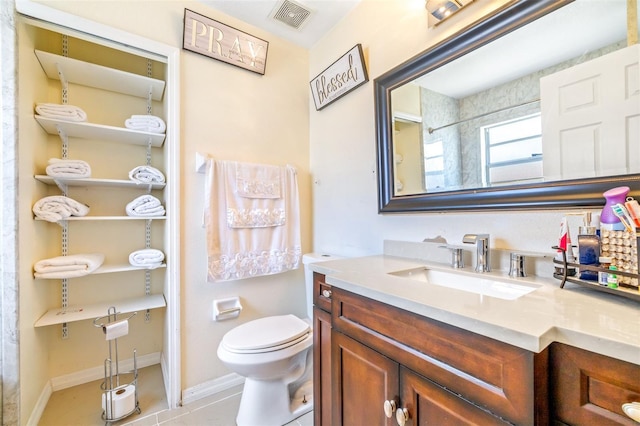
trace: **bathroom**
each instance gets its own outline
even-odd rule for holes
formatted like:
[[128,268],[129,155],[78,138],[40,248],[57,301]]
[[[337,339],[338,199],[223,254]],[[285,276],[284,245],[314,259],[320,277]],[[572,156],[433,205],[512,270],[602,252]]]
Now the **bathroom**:
[[[179,327],[171,343],[176,365],[173,403],[194,401],[220,387],[230,373],[214,355],[223,335],[241,322],[270,315],[290,313],[305,317],[303,270],[234,282],[210,283],[206,281],[205,239],[202,224],[204,176],[195,172],[195,153],[206,153],[221,159],[294,165],[297,169],[300,194],[302,252],[321,251],[351,257],[382,254],[384,240],[418,241],[439,235],[458,245],[466,233],[490,233],[492,247],[548,253],[558,237],[558,226],[565,210],[538,211],[462,212],[380,215],[378,210],[373,79],[509,1],[477,2],[470,13],[457,15],[445,25],[429,28],[423,1],[361,1],[350,14],[313,47],[302,48],[198,2],[116,2],[84,1],[42,1],[45,6],[179,49],[177,61],[180,75],[178,168],[179,172],[179,222],[176,230],[179,267],[174,276],[179,296]],[[19,261],[3,258],[2,280],[5,293],[13,297],[3,301],[3,323],[15,325],[3,328],[3,413],[4,422],[26,425],[40,402],[48,381],[74,372],[72,364],[82,364],[84,369],[101,366],[83,361],[84,343],[76,338],[83,330],[71,324],[69,339],[61,339],[59,327],[36,329],[32,326],[45,309],[36,313],[31,304],[47,305],[56,298],[31,277],[31,268],[40,250],[33,245],[30,206],[37,198],[24,182],[34,173],[28,139],[20,139],[20,163],[6,164],[14,148],[11,124],[16,122],[9,108],[16,83],[6,47],[13,45],[15,34],[2,22],[3,99],[3,206],[14,204],[18,191],[11,170],[20,171],[19,209],[14,212],[3,212],[3,254],[20,253]],[[265,76],[251,73],[181,49],[184,9],[190,9],[270,42]],[[363,44],[370,81],[326,108],[316,111],[310,98],[309,81],[357,43]],[[212,321],[212,300],[239,295],[244,307],[239,320],[220,322]],[[2,19],[9,19],[14,1],[2,1]],[[157,327],[156,319],[152,311],[151,327]],[[33,114],[27,107],[18,114]]]

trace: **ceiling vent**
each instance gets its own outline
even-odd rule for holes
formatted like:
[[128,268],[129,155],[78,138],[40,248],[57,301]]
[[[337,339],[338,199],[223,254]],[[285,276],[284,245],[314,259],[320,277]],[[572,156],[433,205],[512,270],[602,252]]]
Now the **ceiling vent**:
[[305,24],[312,14],[312,10],[301,4],[292,0],[282,0],[281,2],[277,3],[270,16],[275,20],[285,24],[290,27],[296,29],[300,29]]

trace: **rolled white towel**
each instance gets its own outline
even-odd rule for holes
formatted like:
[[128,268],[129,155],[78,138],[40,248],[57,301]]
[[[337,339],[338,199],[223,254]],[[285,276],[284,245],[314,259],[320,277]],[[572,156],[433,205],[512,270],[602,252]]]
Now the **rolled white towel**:
[[162,265],[163,260],[164,262],[165,256],[162,251],[155,249],[142,249],[132,252],[129,256],[129,261],[132,266],[139,267],[144,267],[148,269],[154,269]]
[[125,120],[125,127],[134,130],[149,132],[154,133],[164,133],[166,130],[166,125],[164,121],[159,117],[151,115],[132,115],[130,118]]
[[81,217],[86,216],[89,212],[89,207],[70,198],[65,196],[47,196],[37,201],[32,208],[33,213],[38,217],[49,222],[56,222],[67,218],[71,216],[76,216]]
[[165,210],[160,201],[152,195],[147,194],[138,197],[129,203],[127,205],[125,210],[128,216],[140,217],[145,216],[164,216]]
[[104,254],[98,253],[82,254],[64,256],[60,256],[52,258],[40,260],[34,265],[35,275],[36,278],[41,278],[60,279],[77,277],[87,275],[93,272],[103,264],[104,260]]
[[136,167],[129,172],[129,178],[134,181],[140,183],[165,183],[165,177],[163,173],[159,170],[151,166],[146,166],[145,165]]
[[46,169],[46,174],[51,177],[68,178],[89,178],[91,175],[91,168],[87,162],[80,160],[75,160],[51,158]]
[[35,109],[36,113],[44,117],[70,121],[83,122],[87,121],[87,115],[82,109],[76,106],[65,104],[41,103],[37,103]]

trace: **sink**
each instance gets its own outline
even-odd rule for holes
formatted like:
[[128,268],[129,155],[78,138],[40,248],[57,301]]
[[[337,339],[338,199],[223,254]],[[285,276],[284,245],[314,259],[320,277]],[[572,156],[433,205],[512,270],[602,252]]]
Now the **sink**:
[[422,267],[417,268],[388,273],[391,275],[444,287],[465,291],[477,294],[508,300],[514,300],[537,289],[537,287],[516,282],[512,280],[502,279],[475,273],[453,272]]

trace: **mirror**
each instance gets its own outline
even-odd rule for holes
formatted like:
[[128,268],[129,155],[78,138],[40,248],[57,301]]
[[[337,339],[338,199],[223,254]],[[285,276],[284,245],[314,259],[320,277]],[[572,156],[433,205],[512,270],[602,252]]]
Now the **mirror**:
[[[640,102],[639,45],[627,46],[627,16],[625,0],[542,0],[534,2],[517,2],[508,6],[384,74],[374,80],[379,180],[379,213],[428,211],[505,210],[602,206],[604,200],[601,193],[614,186],[637,184],[640,178]],[[592,78],[594,69],[619,88],[610,88]],[[620,92],[617,99],[609,99],[616,90]],[[610,64],[620,62],[616,69]]]

